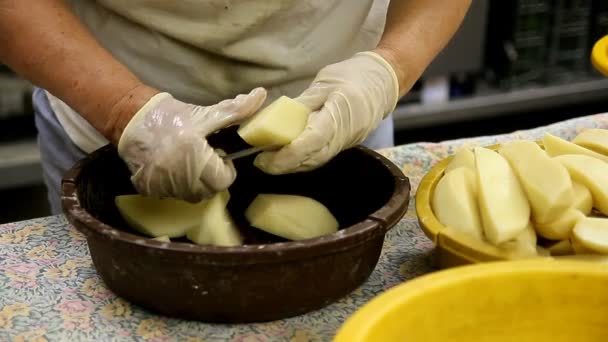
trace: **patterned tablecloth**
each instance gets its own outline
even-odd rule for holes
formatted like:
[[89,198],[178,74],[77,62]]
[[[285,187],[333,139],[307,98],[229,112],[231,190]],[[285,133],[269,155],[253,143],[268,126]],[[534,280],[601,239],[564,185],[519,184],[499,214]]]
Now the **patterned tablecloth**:
[[[388,233],[382,254],[375,270],[368,280],[350,295],[323,309],[298,317],[263,324],[229,325],[208,324],[172,319],[155,315],[114,296],[104,285],[94,270],[84,237],[70,226],[62,216],[57,216],[0,225],[0,341],[239,341],[243,342],[276,341],[329,341],[341,325],[352,313],[378,294],[402,282],[432,271],[428,258],[433,246],[417,225],[412,199],[408,213],[400,223]],[[413,196],[421,177],[439,160],[463,145],[485,145],[518,138],[537,139],[546,131],[570,139],[583,128],[593,127],[608,128],[608,114],[600,114],[562,122],[549,126],[505,135],[456,140],[439,143],[420,143],[404,145],[381,152],[396,163],[411,180]]]

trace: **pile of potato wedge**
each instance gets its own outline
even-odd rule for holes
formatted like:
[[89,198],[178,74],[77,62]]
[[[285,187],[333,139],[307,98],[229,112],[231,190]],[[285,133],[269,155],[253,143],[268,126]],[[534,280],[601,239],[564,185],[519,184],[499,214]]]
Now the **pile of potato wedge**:
[[583,131],[570,141],[546,133],[540,144],[534,141],[519,140],[503,143],[495,149],[486,147],[464,148],[456,152],[434,190],[431,201],[433,212],[442,224],[497,247],[515,258],[555,255],[592,254],[608,254],[608,130],[594,128]]

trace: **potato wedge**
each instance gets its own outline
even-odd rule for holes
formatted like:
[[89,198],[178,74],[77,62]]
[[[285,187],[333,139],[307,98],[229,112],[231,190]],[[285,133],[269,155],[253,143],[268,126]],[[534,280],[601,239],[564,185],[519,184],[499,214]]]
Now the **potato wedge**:
[[432,208],[439,221],[446,226],[451,226],[463,232],[481,240],[483,239],[483,231],[477,203],[476,182],[475,172],[466,167],[460,167],[444,175],[438,183],[433,194],[431,202]]
[[508,253],[509,257],[514,259],[519,258],[533,257],[538,255],[537,244],[537,238],[536,233],[532,224],[529,224],[524,231],[519,234],[515,239],[501,243],[498,246],[500,249]]
[[514,172],[504,157],[489,149],[481,147],[474,148],[477,175],[480,213],[485,236],[487,240],[496,245],[514,239],[527,228],[530,218],[530,207],[525,194]]
[[574,239],[581,244],[583,248],[589,250],[602,254],[608,254],[608,218],[584,218],[577,223],[573,230],[573,235]]
[[292,240],[300,240],[318,237],[336,232],[339,227],[339,223],[330,211],[322,204],[314,199],[304,196],[277,194],[259,194],[253,201],[246,210],[245,216],[251,225],[256,228],[281,237]]
[[468,168],[472,171],[475,171],[475,157],[472,150],[467,148],[462,148],[455,153],[452,159],[448,165],[445,170],[445,174],[446,174],[460,167],[464,167]]
[[608,155],[608,130],[602,129],[586,129],[575,137],[572,142],[578,145],[586,148],[592,150],[601,154]]
[[565,167],[547,155],[538,144],[532,141],[519,140],[505,143],[499,148],[499,152],[510,164],[527,196],[532,212],[532,220],[537,223],[544,223],[554,221],[568,208],[572,205],[574,199],[573,186],[570,176]]
[[206,201],[202,201],[196,204],[174,199],[161,199],[134,194],[132,195],[120,195],[115,198],[115,203],[120,214],[131,227],[139,232],[152,237],[166,236],[170,238],[174,238],[184,236],[187,231],[199,225],[202,212],[206,205]]
[[537,233],[544,238],[552,240],[559,240],[568,239],[571,235],[572,230],[579,220],[585,217],[579,210],[573,208],[569,208],[554,221],[545,223],[535,223],[534,225]]
[[164,242],[171,242],[170,238],[166,235],[162,235],[164,236],[160,236],[158,237],[152,239],[154,240]]
[[260,111],[242,124],[240,126],[237,132],[245,142],[253,146],[263,147],[272,146],[280,146],[287,145],[299,135],[306,127],[308,116],[311,112],[309,108],[299,102],[285,96],[282,96]]
[[561,155],[570,155],[568,154],[584,155],[602,160],[608,163],[608,156],[603,155],[568,141],[555,136],[549,133],[545,133],[543,140],[544,148],[549,156],[554,157]]
[[188,231],[186,235],[188,239],[197,244],[204,245],[225,246],[225,247],[242,245],[243,241],[241,234],[233,221],[226,207],[229,201],[230,196],[228,191],[223,191],[215,195],[208,203],[201,214],[198,226]]
[[574,254],[574,250],[573,250],[571,242],[568,238],[564,240],[560,241],[554,243],[548,247],[548,251],[549,250],[551,255],[555,256],[568,255]]
[[590,190],[593,202],[593,206],[603,214],[608,216],[608,164],[598,159],[584,155],[561,155],[554,158],[565,166],[574,181],[579,182]]
[[593,206],[593,202],[591,193],[588,188],[584,186],[579,182],[573,181],[573,185],[574,199],[572,207],[581,211],[584,215],[588,215],[592,212]]

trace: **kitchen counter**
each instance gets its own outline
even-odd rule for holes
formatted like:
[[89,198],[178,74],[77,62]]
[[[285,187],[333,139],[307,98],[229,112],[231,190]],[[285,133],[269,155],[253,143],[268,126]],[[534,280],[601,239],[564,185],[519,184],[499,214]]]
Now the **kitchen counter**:
[[375,296],[400,283],[434,270],[428,260],[434,246],[419,229],[415,214],[413,197],[422,176],[438,161],[461,146],[486,145],[513,139],[538,139],[546,131],[571,140],[580,130],[591,127],[608,128],[608,114],[597,114],[526,131],[520,131],[505,135],[456,140],[439,143],[419,143],[400,146],[382,151],[384,155],[399,165],[412,184],[412,200],[407,214],[387,235],[383,251],[376,269],[365,283],[351,294],[326,308],[293,318],[268,323],[237,325],[208,324],[166,318],[151,313],[114,296],[104,285],[93,268],[84,237],[69,225],[61,215],[0,225],[0,341],[192,341],[238,341],[243,342],[280,341],[329,341],[345,320],[355,311]]

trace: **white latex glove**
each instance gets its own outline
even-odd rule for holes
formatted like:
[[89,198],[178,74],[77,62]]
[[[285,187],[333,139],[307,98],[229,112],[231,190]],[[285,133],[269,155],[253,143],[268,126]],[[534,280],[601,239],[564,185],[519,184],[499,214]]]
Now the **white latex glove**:
[[169,93],[160,93],[151,98],[134,116],[123,131],[118,146],[118,153],[125,162],[132,174],[131,180],[138,192],[143,195],[158,197],[170,197],[195,202],[211,197],[215,193],[227,189],[233,182],[237,174],[232,163],[224,160],[207,142],[206,136],[223,128],[239,122],[257,111],[266,99],[266,91],[258,87],[247,95],[240,95],[233,99],[223,101],[215,105],[205,107],[184,103],[175,99]]
[[313,110],[309,117],[307,126],[302,134],[289,144],[277,151],[260,153],[255,160],[255,165],[266,173],[273,174],[281,174],[311,170],[323,165],[343,150],[350,148],[363,142],[370,133],[378,127],[381,121],[395,109],[399,95],[399,86],[397,77],[391,65],[375,52],[362,52],[347,60],[327,66],[320,71],[308,89],[295,99]]

